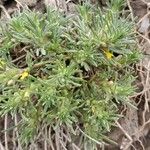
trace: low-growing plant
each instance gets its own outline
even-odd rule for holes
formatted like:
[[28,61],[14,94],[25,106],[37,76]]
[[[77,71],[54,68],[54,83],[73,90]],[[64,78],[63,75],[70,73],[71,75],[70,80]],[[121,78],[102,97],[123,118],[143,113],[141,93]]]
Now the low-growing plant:
[[20,13],[16,13],[11,19],[4,23],[1,23],[1,33],[0,37],[1,41],[0,50],[0,113],[1,117],[7,114],[11,114],[13,118],[16,114],[20,120],[16,126],[22,143],[28,145],[38,134],[43,126],[52,126],[52,134],[56,134],[56,130],[61,137],[58,128],[63,127],[65,134],[66,130],[72,134],[76,133],[75,128],[85,137],[84,140],[91,139],[95,141],[103,140],[104,134],[110,131],[111,127],[119,117],[118,108],[123,105],[132,105],[128,97],[133,94],[135,89],[132,85],[134,78],[132,74],[133,70],[132,64],[138,60],[139,54],[136,49],[136,45],[133,24],[126,18],[121,17],[119,8],[112,4],[103,11],[93,6],[89,5],[78,6],[76,15],[67,16],[55,10],[48,8],[45,14],[28,10],[24,10]]

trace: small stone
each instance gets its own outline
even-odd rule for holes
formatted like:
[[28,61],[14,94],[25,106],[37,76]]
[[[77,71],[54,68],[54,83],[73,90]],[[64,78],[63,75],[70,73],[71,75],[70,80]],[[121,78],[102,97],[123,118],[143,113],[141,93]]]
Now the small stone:
[[109,81],[108,83],[109,85],[113,85],[115,83],[113,81]]

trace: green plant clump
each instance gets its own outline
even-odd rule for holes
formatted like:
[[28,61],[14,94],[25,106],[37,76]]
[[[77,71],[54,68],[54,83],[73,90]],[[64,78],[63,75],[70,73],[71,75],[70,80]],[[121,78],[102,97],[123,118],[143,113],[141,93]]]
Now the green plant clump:
[[133,68],[130,66],[138,60],[139,55],[136,49],[136,45],[133,25],[128,19],[121,17],[120,13],[116,6],[112,10],[113,4],[103,11],[90,5],[77,6],[77,15],[67,16],[55,10],[48,8],[45,14],[28,10],[15,14],[11,19],[4,23],[1,23],[0,48],[0,113],[1,117],[7,114],[11,114],[13,118],[17,113],[19,120],[17,127],[22,142],[27,143],[34,139],[37,134],[44,125],[52,125],[53,131],[62,126],[73,134],[73,129],[77,129],[92,139],[98,140],[103,139],[103,135],[109,131],[114,123],[119,117],[118,112],[118,108],[122,105],[131,105],[128,97],[133,94],[135,89],[132,85],[134,78],[132,75]]

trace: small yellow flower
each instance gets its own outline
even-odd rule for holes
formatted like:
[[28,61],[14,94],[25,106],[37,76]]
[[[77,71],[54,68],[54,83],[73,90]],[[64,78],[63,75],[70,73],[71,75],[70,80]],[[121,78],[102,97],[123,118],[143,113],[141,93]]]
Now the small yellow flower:
[[95,108],[96,107],[92,106],[92,112],[95,113]]
[[104,52],[106,56],[108,60],[109,58],[109,60],[112,59],[113,55],[109,50],[107,50],[105,51]]
[[29,98],[30,96],[30,92],[28,91],[27,90],[24,94],[25,99],[26,98]]
[[23,80],[29,76],[29,75],[28,71],[23,71],[25,72],[22,72],[20,79]]

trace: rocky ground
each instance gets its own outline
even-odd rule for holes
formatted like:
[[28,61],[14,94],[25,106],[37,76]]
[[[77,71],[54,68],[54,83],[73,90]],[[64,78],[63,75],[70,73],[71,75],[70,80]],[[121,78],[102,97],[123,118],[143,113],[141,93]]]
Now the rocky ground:
[[[137,84],[139,88],[136,95],[131,96],[131,100],[136,102],[138,110],[125,107],[121,113],[124,114],[125,117],[121,119],[116,123],[116,127],[108,134],[110,138],[115,141],[118,145],[111,144],[105,149],[112,150],[117,150],[121,149],[126,150],[150,150],[150,93],[150,0],[127,0],[126,9],[130,11],[131,15],[131,19],[136,23],[135,31],[137,34],[137,42],[140,49],[144,55],[142,60],[136,65],[136,69],[135,71],[138,76],[136,85]],[[63,0],[0,0],[0,9],[1,21],[7,20],[15,11],[24,7],[29,7],[30,9],[34,9],[40,11],[44,11],[46,6],[49,5],[53,6],[55,8],[59,7],[60,11],[65,11],[68,13],[75,13],[74,7],[77,2],[75,1],[67,1],[67,3]],[[106,4],[104,0],[99,0],[99,3],[101,6]],[[97,0],[92,0],[93,4]],[[1,125],[3,121],[4,120],[0,120]],[[0,128],[2,130],[2,125]]]

